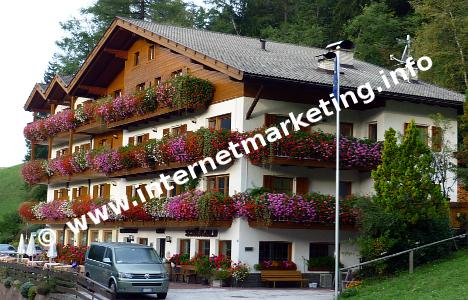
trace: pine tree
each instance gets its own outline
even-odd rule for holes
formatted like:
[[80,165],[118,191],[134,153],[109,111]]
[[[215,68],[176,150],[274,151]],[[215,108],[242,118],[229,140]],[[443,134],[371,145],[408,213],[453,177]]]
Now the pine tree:
[[432,219],[443,216],[447,216],[447,200],[443,196],[440,185],[436,184],[433,180],[434,170],[432,166],[432,159],[431,152],[427,145],[420,140],[417,129],[413,121],[409,125],[406,131],[401,144],[397,144],[396,132],[392,129],[388,130],[385,135],[384,149],[382,155],[382,164],[372,174],[374,181],[374,186],[376,193],[375,202],[383,207],[387,211],[398,214],[401,220],[408,224],[415,224],[419,222]]

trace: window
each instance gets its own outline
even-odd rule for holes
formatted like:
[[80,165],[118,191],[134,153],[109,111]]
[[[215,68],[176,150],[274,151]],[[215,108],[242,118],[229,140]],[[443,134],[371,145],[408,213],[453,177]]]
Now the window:
[[213,129],[218,130],[222,129],[231,130],[231,114],[224,114],[226,115],[222,115],[214,117],[208,119],[208,125],[209,129]]
[[63,245],[64,243],[64,231],[62,230],[58,230],[56,231],[57,243],[59,243]]
[[91,242],[99,242],[99,231],[95,230],[93,230],[92,232],[91,230],[90,239],[91,237]]
[[97,261],[102,261],[103,258],[105,253],[106,248],[102,246],[94,245],[92,245],[90,249],[88,254],[88,258]]
[[101,184],[99,185],[94,185],[93,188],[93,199],[100,198],[110,199],[110,184]]
[[198,254],[201,255],[206,256],[210,256],[210,240],[199,240],[198,243]]
[[229,240],[220,240],[219,243],[219,254],[224,256],[228,258],[231,258],[231,256],[232,242]]
[[179,253],[182,254],[190,254],[190,239],[181,239],[180,242],[180,249]]
[[136,91],[144,91],[145,87],[145,83],[141,83],[136,86]]
[[272,177],[272,191],[278,193],[292,193],[293,180],[292,178],[282,177]]
[[113,92],[114,99],[115,98],[120,97],[122,95],[122,91],[120,89]]
[[440,127],[432,126],[432,150],[436,152],[440,152],[442,147],[442,142],[443,138],[442,134],[442,130]]
[[75,242],[75,237],[74,232],[73,232],[69,230],[67,230],[67,244],[73,246]]
[[[426,125],[415,125],[418,135],[418,139],[422,142],[427,145],[428,143],[428,126]],[[405,123],[404,126],[404,130],[406,136],[406,134],[407,128],[409,124],[410,123]]]
[[111,145],[109,140],[107,139],[101,139],[99,142],[99,147],[106,148],[111,148]]
[[109,262],[113,262],[113,254],[112,249],[108,248],[107,249],[105,253],[104,258],[107,258],[111,261]]
[[267,260],[274,261],[290,261],[292,253],[292,244],[288,242],[275,242],[277,241],[272,242],[268,241],[268,242],[264,241],[259,243],[259,262]]
[[88,242],[88,235],[86,231],[82,231],[81,233],[80,231],[79,240],[79,244],[82,246],[86,246]]
[[172,182],[171,184],[175,187],[173,189],[169,191],[169,196],[172,197],[182,194],[184,191],[184,186],[182,185],[176,184]]
[[144,245],[148,245],[148,238],[139,238],[138,241],[138,243]]
[[165,257],[165,249],[166,239],[164,238],[159,238],[157,239],[158,243],[158,251],[159,249],[158,253],[161,258]]
[[229,193],[229,175],[219,175],[217,176],[211,176],[207,177],[207,191],[216,192],[222,193],[226,195]]
[[309,246],[309,259],[319,257],[334,256],[334,246],[333,244],[323,243],[310,243]]
[[340,134],[343,136],[349,137],[353,137],[353,123],[347,123],[344,122],[340,123]]
[[170,135],[175,136],[179,136],[185,134],[187,131],[187,124],[182,124],[184,125],[176,126],[171,128],[167,128],[163,129],[163,136],[167,136]]
[[77,146],[75,146],[75,153],[86,153],[90,151],[90,148],[91,144],[89,143],[85,144],[84,144]]
[[350,181],[340,181],[340,187],[339,185],[340,193],[339,191],[341,200],[342,199],[347,197],[351,195],[352,191],[352,182]]
[[136,66],[140,64],[140,54],[139,52],[135,52],[134,55],[134,66]]
[[368,128],[368,139],[374,142],[378,141],[377,140],[377,123],[369,123]]
[[148,60],[153,60],[155,57],[155,47],[154,45],[150,45],[148,49]]
[[113,236],[112,231],[104,231],[103,236],[103,242],[112,242],[113,240]]
[[178,70],[177,70],[171,73],[171,78],[175,78],[179,76],[183,75],[183,71],[184,70],[180,69]]
[[157,87],[162,83],[162,81],[161,77],[156,77],[154,83],[156,88]]
[[68,198],[68,190],[67,188],[63,188],[63,189],[54,190],[54,200],[67,200]]

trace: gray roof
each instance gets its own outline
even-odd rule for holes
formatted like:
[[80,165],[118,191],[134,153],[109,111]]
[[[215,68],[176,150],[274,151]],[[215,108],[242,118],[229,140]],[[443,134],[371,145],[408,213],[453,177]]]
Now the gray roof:
[[66,85],[67,86],[68,86],[74,77],[73,75],[60,75],[60,76],[62,80]]
[[[166,25],[145,21],[126,18],[120,18],[123,20],[192,49],[240,70],[247,74],[314,83],[321,85],[332,85],[332,75],[318,69],[316,56],[327,52],[323,49],[269,41],[266,44],[266,51],[261,50],[260,43],[258,39],[203,30]],[[464,101],[464,96],[459,93],[419,80],[417,82],[407,83],[402,83],[391,88],[389,92],[404,97],[412,96],[436,99],[442,102],[460,103]],[[384,68],[355,59],[353,68],[342,69],[341,86],[349,88],[355,88],[369,81],[374,88],[384,85],[378,72]]]

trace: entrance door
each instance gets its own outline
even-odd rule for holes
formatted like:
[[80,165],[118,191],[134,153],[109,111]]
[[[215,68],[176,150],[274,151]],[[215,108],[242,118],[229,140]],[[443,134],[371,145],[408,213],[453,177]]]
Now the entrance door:
[[165,258],[165,249],[166,239],[164,238],[158,238],[158,254],[159,254],[161,258]]

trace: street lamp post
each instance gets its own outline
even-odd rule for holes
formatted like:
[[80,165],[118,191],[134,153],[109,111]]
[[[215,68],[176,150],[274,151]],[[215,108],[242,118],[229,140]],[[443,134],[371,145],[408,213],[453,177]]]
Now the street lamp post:
[[[340,206],[339,200],[340,196],[340,109],[336,109],[336,152],[335,193],[335,262],[334,271],[335,275],[334,286],[334,298],[338,299],[341,281],[340,276],[341,276],[339,266],[340,259],[339,224],[340,216],[339,218]],[[334,96],[337,102],[340,103],[340,49],[350,50],[350,49],[354,48],[354,44],[348,40],[343,40],[329,45],[325,48],[331,52],[329,52],[323,55],[326,59],[334,59],[333,93]]]

